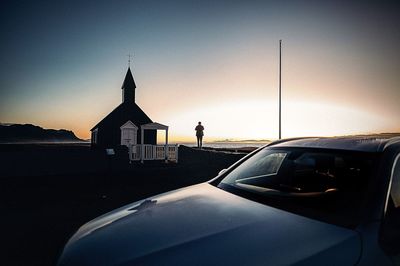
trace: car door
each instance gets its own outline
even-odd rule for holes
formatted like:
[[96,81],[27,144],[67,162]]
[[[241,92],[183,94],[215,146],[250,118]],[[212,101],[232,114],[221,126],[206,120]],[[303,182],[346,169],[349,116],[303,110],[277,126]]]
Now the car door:
[[387,198],[385,209],[384,217],[381,229],[380,237],[380,241],[381,245],[385,252],[391,259],[394,265],[400,265],[400,153],[398,153],[394,160],[391,173],[391,178]]

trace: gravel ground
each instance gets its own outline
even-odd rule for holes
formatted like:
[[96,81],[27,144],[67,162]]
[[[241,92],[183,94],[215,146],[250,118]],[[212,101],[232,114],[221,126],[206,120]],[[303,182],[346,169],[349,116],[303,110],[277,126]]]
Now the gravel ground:
[[86,145],[51,145],[0,145],[0,203],[2,214],[0,221],[1,239],[0,265],[55,265],[62,248],[71,235],[84,223],[102,214],[129,203],[157,194],[190,185],[206,181],[214,177],[222,169],[227,167],[245,155],[243,154],[198,150],[183,146],[179,148],[179,164],[166,163],[128,164],[123,156],[111,160],[101,151],[93,151]]

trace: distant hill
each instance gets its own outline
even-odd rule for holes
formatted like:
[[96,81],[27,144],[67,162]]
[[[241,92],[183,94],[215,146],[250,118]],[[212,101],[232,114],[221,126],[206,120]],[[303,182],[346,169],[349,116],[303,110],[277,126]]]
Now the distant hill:
[[76,134],[71,131],[63,129],[58,130],[50,129],[44,129],[41,127],[30,124],[0,124],[0,143],[19,142],[70,142],[83,141],[74,135]]

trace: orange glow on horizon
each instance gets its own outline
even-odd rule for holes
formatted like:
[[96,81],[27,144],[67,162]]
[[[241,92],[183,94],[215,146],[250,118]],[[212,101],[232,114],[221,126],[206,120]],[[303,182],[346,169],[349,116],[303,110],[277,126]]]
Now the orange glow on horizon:
[[[194,126],[201,120],[205,127],[205,142],[226,140],[273,140],[277,138],[277,104],[273,102],[256,100],[244,102],[228,102],[185,110],[176,113],[166,112],[152,120],[169,126],[169,143],[195,142]],[[380,115],[346,106],[335,105],[324,103],[294,101],[283,103],[282,132],[283,138],[307,136],[330,136],[392,132],[400,132],[400,127],[396,128],[392,127],[395,121],[389,118],[384,118]],[[83,139],[90,139],[90,129],[87,124],[80,127],[72,127],[77,136]],[[158,132],[158,142],[163,143],[166,135],[162,130]]]

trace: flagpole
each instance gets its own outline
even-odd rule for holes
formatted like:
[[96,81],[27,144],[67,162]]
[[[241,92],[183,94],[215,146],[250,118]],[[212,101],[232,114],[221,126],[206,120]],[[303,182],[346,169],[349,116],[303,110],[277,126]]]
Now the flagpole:
[[282,44],[282,40],[280,40],[279,43],[279,139],[281,139],[281,56]]

